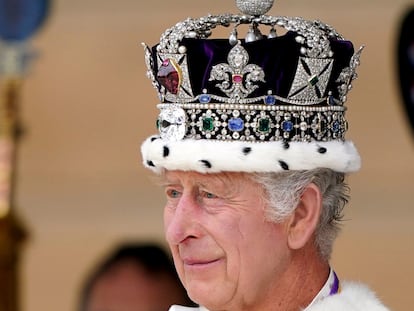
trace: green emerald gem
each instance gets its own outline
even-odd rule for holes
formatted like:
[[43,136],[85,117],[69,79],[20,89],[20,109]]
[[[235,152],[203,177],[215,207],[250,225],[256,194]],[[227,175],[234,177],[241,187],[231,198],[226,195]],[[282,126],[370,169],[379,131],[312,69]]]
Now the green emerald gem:
[[214,128],[214,123],[212,118],[206,117],[208,118],[203,118],[202,122],[203,130],[206,131],[212,131]]
[[313,75],[308,81],[311,86],[315,86],[319,81],[319,79],[317,75]]
[[270,120],[267,118],[262,118],[260,119],[259,120],[258,129],[261,133],[262,132],[266,133],[270,131]]

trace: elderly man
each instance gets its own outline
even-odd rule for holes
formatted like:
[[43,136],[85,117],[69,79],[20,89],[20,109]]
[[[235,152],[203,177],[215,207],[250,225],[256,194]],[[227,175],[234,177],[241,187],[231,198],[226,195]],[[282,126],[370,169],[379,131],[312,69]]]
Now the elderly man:
[[[160,175],[167,199],[164,216],[166,235],[178,273],[190,297],[202,306],[198,310],[252,311],[256,310],[295,311],[340,310],[383,311],[387,310],[369,289],[363,285],[339,280],[329,263],[333,243],[338,233],[343,208],[348,198],[345,174],[359,169],[360,159],[354,144],[344,138],[347,127],[344,104],[358,65],[361,49],[355,53],[351,42],[347,41],[332,28],[318,21],[263,15],[270,9],[273,1],[238,0],[237,4],[243,15],[226,14],[186,20],[167,30],[155,48],[145,47],[148,75],[160,96],[158,127],[160,134],[147,139],[142,146],[144,165]],[[209,38],[213,27],[233,25],[228,40]],[[243,24],[248,25],[244,39],[238,37]],[[169,310],[187,310],[178,305]],[[283,34],[278,36],[275,28],[282,28]],[[262,34],[264,27],[269,29],[268,35]]]

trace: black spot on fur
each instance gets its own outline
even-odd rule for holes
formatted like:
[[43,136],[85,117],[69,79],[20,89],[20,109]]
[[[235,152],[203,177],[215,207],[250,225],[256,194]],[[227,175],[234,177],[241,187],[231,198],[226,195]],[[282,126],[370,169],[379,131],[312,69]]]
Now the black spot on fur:
[[147,163],[147,165],[151,167],[155,167],[154,163],[152,161],[148,160]]
[[289,170],[289,167],[287,163],[281,160],[279,160],[279,163],[282,169],[285,170]]
[[152,137],[151,139],[151,143],[152,142],[158,139],[158,137]]
[[247,147],[243,148],[243,153],[244,155],[248,155],[252,150],[252,148],[250,147]]
[[168,147],[166,146],[164,146],[163,149],[163,156],[164,158],[169,156],[170,151]]
[[204,167],[209,169],[213,167],[212,166],[211,163],[207,160],[200,160],[201,164],[202,163]]
[[288,142],[286,141],[284,141],[283,144],[283,148],[287,150],[288,148],[289,150],[290,146]]
[[319,153],[323,154],[327,152],[327,149],[324,147],[319,147],[318,150]]

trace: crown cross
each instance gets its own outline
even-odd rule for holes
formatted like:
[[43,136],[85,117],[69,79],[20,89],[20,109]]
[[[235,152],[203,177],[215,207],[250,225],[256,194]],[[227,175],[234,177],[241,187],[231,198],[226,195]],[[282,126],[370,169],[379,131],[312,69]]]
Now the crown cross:
[[296,73],[288,98],[301,100],[304,99],[308,99],[316,100],[324,97],[329,80],[333,64],[333,59],[308,58],[300,57]]

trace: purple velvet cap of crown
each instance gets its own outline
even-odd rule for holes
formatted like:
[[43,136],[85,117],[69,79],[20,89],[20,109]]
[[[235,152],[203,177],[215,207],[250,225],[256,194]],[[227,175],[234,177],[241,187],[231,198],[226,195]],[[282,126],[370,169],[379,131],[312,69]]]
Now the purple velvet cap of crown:
[[[257,97],[266,95],[270,89],[273,94],[287,98],[292,85],[301,55],[300,50],[302,46],[295,40],[297,33],[291,31],[279,37],[251,42],[240,41],[242,45],[249,55],[249,63],[258,65],[263,69],[265,76],[265,82],[258,83],[258,88],[248,97]],[[210,81],[209,78],[213,66],[222,63],[226,63],[229,52],[233,47],[227,39],[201,39],[185,38],[179,43],[186,48],[187,66],[193,94],[201,94],[204,89],[211,94],[222,96],[222,91],[216,87],[217,81]],[[337,79],[344,68],[349,67],[350,61],[354,53],[353,44],[349,41],[330,38],[330,47],[333,53],[334,60],[330,77],[324,94],[317,94],[321,97],[327,96],[328,91],[334,98],[339,99]],[[153,49],[154,65],[153,71],[156,77],[160,70],[166,70],[162,65],[163,60],[157,57],[156,45]],[[177,79],[176,68],[171,67],[169,73]],[[159,78],[158,81],[163,85]]]

